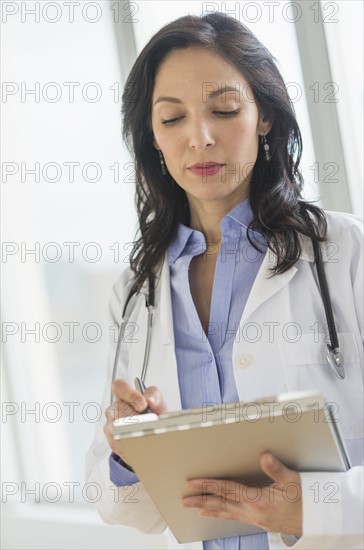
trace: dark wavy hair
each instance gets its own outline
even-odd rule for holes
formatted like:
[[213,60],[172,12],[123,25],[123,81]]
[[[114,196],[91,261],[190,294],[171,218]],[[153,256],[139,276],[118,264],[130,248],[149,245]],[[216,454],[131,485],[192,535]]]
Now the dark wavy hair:
[[251,86],[259,111],[269,115],[274,122],[267,138],[270,148],[271,161],[266,162],[263,148],[259,147],[258,155],[251,175],[249,198],[254,217],[248,228],[248,237],[251,244],[259,249],[251,234],[252,230],[260,231],[265,235],[269,248],[277,255],[277,261],[272,270],[272,275],[285,272],[298,260],[301,253],[299,233],[319,241],[325,240],[327,228],[325,214],[320,208],[302,199],[303,180],[299,167],[302,151],[301,134],[297,123],[293,106],[281,75],[275,64],[275,58],[244,24],[225,14],[216,12],[201,16],[186,15],[164,26],[153,36],[137,58],[127,79],[122,98],[123,138],[134,159],[135,166],[136,188],[135,202],[139,221],[140,237],[135,241],[130,257],[130,266],[135,275],[135,283],[139,289],[146,278],[155,274],[162,263],[168,246],[175,234],[179,222],[189,225],[190,213],[185,191],[175,183],[170,174],[162,175],[158,151],[154,147],[151,117],[152,107],[152,97],[157,69],[171,51],[196,46],[206,48],[233,64]]

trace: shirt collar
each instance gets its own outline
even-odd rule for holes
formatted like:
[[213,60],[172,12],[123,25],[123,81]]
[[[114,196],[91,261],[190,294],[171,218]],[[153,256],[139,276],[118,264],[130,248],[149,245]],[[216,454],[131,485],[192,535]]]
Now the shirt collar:
[[201,232],[193,229],[180,222],[179,221],[174,239],[171,242],[168,247],[168,261],[169,265],[173,264],[178,258],[182,253],[193,234],[195,234],[195,238],[202,239],[201,243],[205,240]]
[[231,219],[241,226],[246,228],[252,220],[254,216],[251,207],[249,198],[246,198],[235,206],[230,212],[223,217],[220,224],[220,229],[226,222],[226,221]]
[[[231,238],[237,240],[241,237],[242,229],[244,229],[243,233],[246,233],[246,229],[253,218],[250,202],[248,197],[235,206],[230,212],[223,217],[220,223],[220,227],[223,238]],[[180,222],[179,221],[174,238],[168,246],[168,261],[169,265],[173,264],[180,256],[188,244],[192,241],[201,246],[202,253],[206,248],[206,243],[204,235],[201,231],[191,228]],[[261,233],[254,231],[253,235],[260,245],[266,242]]]

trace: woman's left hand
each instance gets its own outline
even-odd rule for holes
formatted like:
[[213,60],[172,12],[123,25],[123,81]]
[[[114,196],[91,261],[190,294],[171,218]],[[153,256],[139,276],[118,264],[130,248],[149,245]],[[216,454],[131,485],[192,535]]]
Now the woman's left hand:
[[299,473],[286,467],[270,453],[264,453],[261,458],[260,466],[264,473],[268,475],[274,482],[270,485],[266,484],[260,487],[256,485],[245,485],[232,481],[216,479],[200,479],[190,480],[187,484],[187,488],[202,492],[200,495],[185,497],[183,501],[183,507],[199,507],[201,515],[225,519],[231,519],[257,526],[269,532],[277,532],[302,536],[302,511],[301,482]]

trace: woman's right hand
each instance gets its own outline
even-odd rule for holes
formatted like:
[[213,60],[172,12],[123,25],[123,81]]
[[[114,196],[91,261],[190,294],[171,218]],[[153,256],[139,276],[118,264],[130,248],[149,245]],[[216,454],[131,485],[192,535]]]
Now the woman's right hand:
[[168,411],[162,395],[159,389],[153,386],[147,388],[143,394],[140,393],[124,380],[120,379],[116,379],[112,385],[112,391],[115,397],[114,403],[104,411],[107,421],[103,429],[108,441],[109,445],[113,452],[119,456],[123,461],[131,467],[122,449],[122,441],[117,441],[112,438],[112,422],[118,418],[123,418],[140,414],[149,406],[150,411],[159,415],[160,414]]

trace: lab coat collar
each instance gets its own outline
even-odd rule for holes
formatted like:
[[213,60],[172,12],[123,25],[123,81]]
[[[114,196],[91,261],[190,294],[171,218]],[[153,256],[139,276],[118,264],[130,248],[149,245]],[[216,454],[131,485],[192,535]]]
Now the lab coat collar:
[[[315,259],[313,247],[312,240],[308,237],[299,233],[298,236],[301,247],[301,252],[300,259],[314,263]],[[323,262],[327,261],[330,255],[330,251],[327,246],[327,243],[321,241],[319,244],[321,250],[322,260]]]
[[[298,270],[295,265],[283,273],[272,276],[271,268],[276,264],[277,258],[275,253],[268,249],[261,266],[258,272],[250,293],[245,307],[243,313],[240,324],[243,324],[254,311],[264,302],[276,293],[287,284],[294,276]],[[298,237],[301,245],[301,252],[299,260],[310,261],[312,264],[315,260],[313,248],[311,239],[304,235],[298,233]],[[329,257],[320,242],[323,262]]]
[[160,303],[160,322],[168,339],[172,344],[174,349],[174,338],[173,321],[172,306],[170,284],[170,274],[168,260],[168,251],[166,252],[164,260],[156,288],[156,304]]
[[[312,241],[309,237],[298,232],[298,239],[300,243],[301,247],[301,253],[299,259],[300,260],[308,261],[314,264],[315,259]],[[319,245],[321,250],[322,260],[325,263],[332,255],[332,251],[328,245],[329,244],[333,245],[336,243],[320,242]],[[268,250],[267,253],[270,254],[273,261],[272,265],[276,260],[276,256],[273,252]]]

